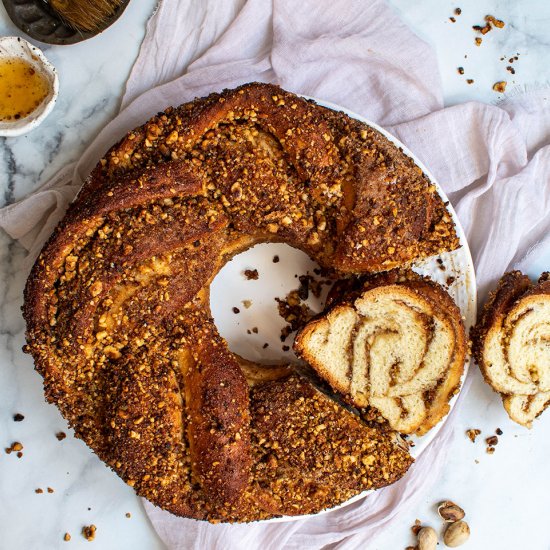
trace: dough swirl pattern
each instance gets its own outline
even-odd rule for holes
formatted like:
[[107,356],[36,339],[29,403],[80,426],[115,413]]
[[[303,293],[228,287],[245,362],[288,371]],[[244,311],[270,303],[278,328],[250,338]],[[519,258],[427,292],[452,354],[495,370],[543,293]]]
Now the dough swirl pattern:
[[476,360],[486,380],[502,397],[504,406],[512,420],[527,427],[531,427],[532,421],[550,405],[550,273],[544,273],[536,284],[532,284],[529,278],[517,270],[504,275],[485,306],[479,321],[472,333],[473,349]]

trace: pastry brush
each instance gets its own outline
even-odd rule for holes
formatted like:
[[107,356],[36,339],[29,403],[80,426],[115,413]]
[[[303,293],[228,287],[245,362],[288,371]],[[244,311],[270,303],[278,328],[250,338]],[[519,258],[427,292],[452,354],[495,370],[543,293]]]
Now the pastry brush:
[[123,0],[44,0],[65,23],[76,30],[87,32],[92,32],[100,30],[106,21],[113,16],[117,8],[124,4]]

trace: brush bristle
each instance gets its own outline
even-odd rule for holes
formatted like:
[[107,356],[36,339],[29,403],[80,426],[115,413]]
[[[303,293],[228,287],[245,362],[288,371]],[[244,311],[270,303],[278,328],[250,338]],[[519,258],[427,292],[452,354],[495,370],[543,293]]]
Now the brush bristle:
[[66,24],[79,31],[92,32],[99,30],[108,19],[113,16],[116,10],[123,2],[123,0],[49,0],[49,4]]

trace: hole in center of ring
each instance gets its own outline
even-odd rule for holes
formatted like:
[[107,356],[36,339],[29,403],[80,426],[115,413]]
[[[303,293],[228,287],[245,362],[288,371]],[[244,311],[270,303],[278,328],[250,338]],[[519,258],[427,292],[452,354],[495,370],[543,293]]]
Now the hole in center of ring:
[[[210,304],[213,317],[219,332],[227,341],[231,351],[251,361],[263,364],[299,363],[292,349],[295,332],[291,332],[282,342],[282,330],[290,324],[281,317],[276,297],[285,302],[289,294],[302,286],[302,299],[304,295],[304,285],[299,276],[310,276],[308,297],[304,300],[300,299],[299,305],[304,304],[315,314],[322,311],[328,290],[330,286],[322,283],[327,279],[320,275],[319,266],[304,253],[285,244],[264,243],[256,246],[236,256],[221,269],[212,283],[210,291]],[[319,298],[314,294],[319,288],[321,292]]]

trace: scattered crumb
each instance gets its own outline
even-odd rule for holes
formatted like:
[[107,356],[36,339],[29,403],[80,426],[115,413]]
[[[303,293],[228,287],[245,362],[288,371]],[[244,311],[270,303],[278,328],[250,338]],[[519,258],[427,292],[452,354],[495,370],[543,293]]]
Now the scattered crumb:
[[462,67],[458,67],[457,70],[460,75],[463,75],[464,73],[464,68]]
[[245,309],[249,309],[251,307],[252,303],[252,301],[250,300],[243,300],[242,303]]
[[495,434],[495,436],[491,436],[487,438],[486,438],[485,442],[486,440],[487,445],[492,446],[496,446],[498,443],[498,438]]
[[446,282],[447,286],[451,286],[455,281],[457,279],[453,276],[449,276],[448,278],[447,276]]
[[412,527],[411,525],[411,530],[415,537],[416,536],[417,536],[419,531],[422,529],[422,524],[420,520],[418,519],[416,519]]
[[477,464],[479,464],[479,460],[475,459],[474,462]]
[[474,80],[472,79],[468,79],[466,80],[467,84],[471,84],[470,85],[474,83]]
[[38,488],[36,490],[35,488],[35,493],[38,494],[43,494],[44,491],[42,490],[44,489]]
[[316,279],[310,275],[303,275],[299,276],[300,286],[298,289],[298,294],[301,300],[307,300],[309,296],[310,289],[312,293],[317,299],[321,296],[323,282]]
[[[474,31],[478,32],[484,35],[491,31],[494,28],[502,28],[506,25],[503,21],[498,19],[491,15],[485,16],[485,22],[486,22],[484,26],[479,25],[475,25],[472,27]],[[481,44],[481,38],[478,44],[478,38],[476,38],[476,43],[477,45]]]
[[20,442],[16,441],[12,443],[10,447],[5,448],[6,455],[7,454],[11,454],[12,452],[16,452],[20,451],[24,448],[22,444]]
[[282,348],[283,351],[286,352],[290,350],[290,347],[287,345],[283,345]]
[[258,270],[257,269],[253,269],[253,270],[248,269],[244,271],[244,274],[247,280],[258,280],[259,276]]
[[449,17],[449,20],[453,23],[457,22],[456,21],[455,17],[451,17],[453,16]]
[[82,535],[89,541],[93,541],[95,538],[95,534],[97,530],[96,526],[92,524],[93,525],[87,526],[83,526],[82,529]]
[[24,420],[25,416],[19,413],[17,413],[13,415],[13,420],[16,422],[20,422]]
[[278,304],[279,315],[289,324],[282,328],[280,338],[283,343],[289,335],[300,328],[313,317],[313,313],[308,306],[301,301],[297,290],[293,290],[287,295],[285,299],[275,298]]
[[454,11],[455,15],[461,15],[462,11],[460,7],[457,7]]
[[278,263],[280,260],[279,256],[277,255],[276,254],[273,258],[273,263]]
[[484,20],[488,23],[486,24],[492,25],[497,28],[502,28],[506,25],[505,24],[502,20],[497,19],[493,16],[491,15],[487,15]]
[[475,443],[477,436],[481,434],[481,430],[477,429],[470,429],[466,431],[466,434],[470,440],[474,443]]
[[71,540],[71,536],[67,531],[64,535],[63,540],[65,541],[69,541]]
[[404,549],[407,550],[418,550],[416,546],[408,546]]
[[269,342],[268,344],[267,342],[263,344],[262,348],[265,349],[269,346]]
[[252,331],[254,334],[258,334],[259,330],[258,331],[258,327],[254,327],[253,326]]
[[515,69],[513,67],[509,66],[508,67],[507,65],[506,70],[512,74],[515,74]]
[[482,42],[482,38],[481,37],[477,37],[476,36],[475,41],[476,46],[480,46]]
[[498,81],[500,82],[496,82],[493,86],[493,90],[496,92],[500,93],[504,93],[506,89],[507,82],[505,81]]
[[501,435],[503,435],[503,431],[499,428],[496,429],[496,434],[500,436]]
[[56,433],[56,438],[60,441],[64,440],[66,438],[66,434],[63,432],[61,431]]
[[20,451],[18,451],[16,456],[19,458],[22,458],[23,457],[23,453]]
[[233,307],[232,310],[234,314],[238,314],[240,313],[240,309],[236,307]]
[[126,518],[131,518],[131,513],[129,512],[128,511],[125,515]]
[[51,494],[52,493],[54,493],[54,489],[50,487],[47,487],[47,492]]
[[486,449],[486,453],[489,454],[494,454],[495,450],[495,447],[489,446]]

